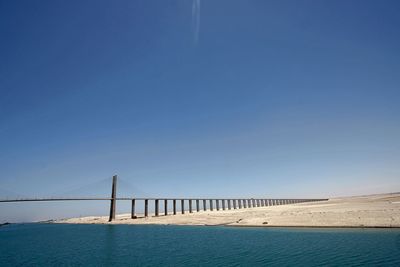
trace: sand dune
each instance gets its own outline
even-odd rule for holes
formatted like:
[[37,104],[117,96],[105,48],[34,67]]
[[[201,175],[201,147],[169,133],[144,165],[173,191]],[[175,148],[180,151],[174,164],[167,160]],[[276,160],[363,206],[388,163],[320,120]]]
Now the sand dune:
[[174,225],[218,225],[241,226],[260,226],[264,227],[279,226],[308,227],[400,227],[400,193],[394,193],[392,194],[386,194],[340,198],[334,198],[327,201],[305,203],[277,206],[264,207],[219,211],[207,211],[155,217],[153,216],[145,218],[140,216],[136,219],[131,219],[129,214],[118,215],[115,221],[108,223],[108,216],[75,218],[60,220],[56,223],[110,224],[151,224]]

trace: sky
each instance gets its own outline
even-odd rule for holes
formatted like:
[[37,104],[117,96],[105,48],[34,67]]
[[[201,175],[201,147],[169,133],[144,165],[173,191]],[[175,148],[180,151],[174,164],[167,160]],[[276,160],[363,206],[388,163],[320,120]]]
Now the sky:
[[[332,197],[400,191],[400,5],[399,1],[287,1],[177,0],[97,1],[0,1],[0,197],[36,197],[111,194],[111,175],[118,174],[120,181],[118,193],[128,196],[177,197]],[[27,204],[0,204],[0,221],[25,221],[66,216],[107,213],[108,204],[84,203],[33,203]]]

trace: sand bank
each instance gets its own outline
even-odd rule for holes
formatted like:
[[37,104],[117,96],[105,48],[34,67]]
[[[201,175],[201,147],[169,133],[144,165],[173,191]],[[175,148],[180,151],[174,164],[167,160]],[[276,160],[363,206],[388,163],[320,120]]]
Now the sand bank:
[[400,227],[400,193],[394,193],[392,194],[385,194],[353,197],[335,198],[325,201],[265,207],[219,211],[204,211],[166,216],[162,215],[157,217],[152,216],[145,218],[139,215],[137,219],[131,219],[129,214],[124,214],[118,215],[115,221],[108,223],[108,216],[96,217],[87,217],[58,220],[57,223],[92,224],[150,224],[173,225],[217,225],[240,226],[251,226],[274,227],[282,226],[299,227]]

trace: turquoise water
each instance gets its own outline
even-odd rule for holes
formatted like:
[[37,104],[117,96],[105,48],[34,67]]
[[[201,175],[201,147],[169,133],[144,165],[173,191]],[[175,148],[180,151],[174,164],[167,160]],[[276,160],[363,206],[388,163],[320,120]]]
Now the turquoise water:
[[381,266],[400,266],[400,230],[368,229],[312,229],[290,228],[239,228],[217,227],[167,226],[94,225],[24,224],[0,227],[0,266],[144,266],[322,266],[358,266],[362,265]]

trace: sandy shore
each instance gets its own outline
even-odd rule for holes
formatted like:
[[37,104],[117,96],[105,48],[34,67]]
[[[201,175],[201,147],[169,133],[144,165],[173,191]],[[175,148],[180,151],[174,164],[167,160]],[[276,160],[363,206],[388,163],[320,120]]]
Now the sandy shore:
[[386,194],[340,198],[334,198],[327,201],[295,204],[288,205],[219,211],[202,211],[198,212],[164,216],[143,218],[131,219],[129,214],[118,215],[115,221],[108,223],[108,216],[96,217],[87,217],[58,220],[57,223],[92,224],[151,224],[174,225],[213,225],[274,227],[279,226],[304,227],[400,227],[400,193],[394,193],[392,194]]

